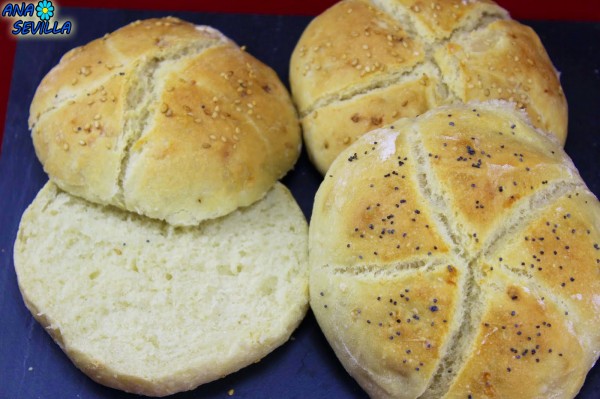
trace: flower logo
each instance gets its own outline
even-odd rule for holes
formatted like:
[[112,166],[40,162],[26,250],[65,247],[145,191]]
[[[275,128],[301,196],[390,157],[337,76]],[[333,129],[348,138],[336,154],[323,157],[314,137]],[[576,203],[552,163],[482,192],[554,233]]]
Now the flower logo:
[[43,1],[39,1],[37,7],[36,6],[37,15],[42,21],[46,20],[46,21],[50,19],[54,14],[54,6],[53,6],[51,1],[47,0],[41,0]]

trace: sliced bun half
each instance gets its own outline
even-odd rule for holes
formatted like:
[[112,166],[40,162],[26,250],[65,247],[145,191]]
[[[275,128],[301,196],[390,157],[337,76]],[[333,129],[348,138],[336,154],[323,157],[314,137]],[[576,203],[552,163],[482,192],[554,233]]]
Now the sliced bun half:
[[15,245],[14,257],[19,286],[28,308],[79,369],[99,383],[126,391],[153,396],[162,396],[194,388],[201,384],[220,378],[260,359],[285,342],[304,316],[307,309],[307,224],[291,194],[279,183],[260,201],[249,207],[237,210],[225,217],[205,222],[197,227],[177,227],[115,208],[91,204],[60,190],[50,182],[41,191],[23,216]]

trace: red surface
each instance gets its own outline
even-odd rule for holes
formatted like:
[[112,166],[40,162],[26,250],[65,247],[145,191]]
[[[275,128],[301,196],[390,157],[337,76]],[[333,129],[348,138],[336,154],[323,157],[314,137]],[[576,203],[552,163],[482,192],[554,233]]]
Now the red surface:
[[[59,1],[55,0],[54,4],[63,7],[94,7],[124,9],[140,9],[192,11],[296,15],[317,15],[336,2],[336,0],[261,0],[257,1],[241,0],[200,1],[178,0],[161,1],[143,0],[133,0],[125,2],[118,0],[89,1],[63,0]],[[569,20],[586,21],[600,21],[600,0],[574,0],[565,2],[564,0],[496,0],[499,4],[509,10],[513,18],[522,19]],[[1,17],[0,28],[0,52],[1,56],[0,71],[0,151],[4,130],[7,104],[9,95],[16,40],[7,33],[9,20]]]

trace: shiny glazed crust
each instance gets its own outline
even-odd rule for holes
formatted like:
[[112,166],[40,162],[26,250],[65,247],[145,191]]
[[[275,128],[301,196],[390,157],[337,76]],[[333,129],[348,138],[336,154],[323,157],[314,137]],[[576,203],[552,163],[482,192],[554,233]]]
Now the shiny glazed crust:
[[495,102],[440,107],[414,119],[405,118],[363,136],[335,160],[317,194],[309,231],[309,248],[311,305],[321,327],[344,367],[373,398],[492,398],[574,398],[600,352],[598,300],[600,296],[600,203],[584,184],[570,160],[553,137],[536,130],[522,113],[515,112],[509,103]]
[[68,52],[40,83],[31,105],[29,122],[37,155],[53,181],[62,189],[96,203],[113,205],[177,225],[194,225],[205,219],[216,218],[262,198],[272,185],[292,167],[299,154],[301,138],[296,114],[288,93],[274,72],[212,28],[193,25],[175,18],[136,21],[114,32]]

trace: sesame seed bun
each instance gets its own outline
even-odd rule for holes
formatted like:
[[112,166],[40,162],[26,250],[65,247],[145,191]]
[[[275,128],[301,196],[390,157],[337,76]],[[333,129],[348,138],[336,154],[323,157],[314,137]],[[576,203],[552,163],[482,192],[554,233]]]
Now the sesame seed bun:
[[536,33],[530,28],[511,19],[506,11],[491,1],[475,0],[471,1],[445,0],[437,1],[343,0],[314,19],[303,33],[291,57],[290,78],[293,96],[300,114],[307,148],[315,166],[324,174],[338,154],[365,133],[388,124],[402,117],[414,117],[438,106],[455,103],[498,99],[513,102],[515,107],[526,111],[535,126],[554,135],[564,144],[567,133],[567,106],[557,73]]
[[288,93],[273,71],[212,28],[194,25],[175,18],[163,18],[135,22],[67,53],[40,83],[31,105],[29,121],[36,153],[53,182],[67,192],[100,204],[109,204],[177,225],[194,225],[203,220],[218,217],[259,200],[293,165],[299,155],[301,141],[299,124]]

